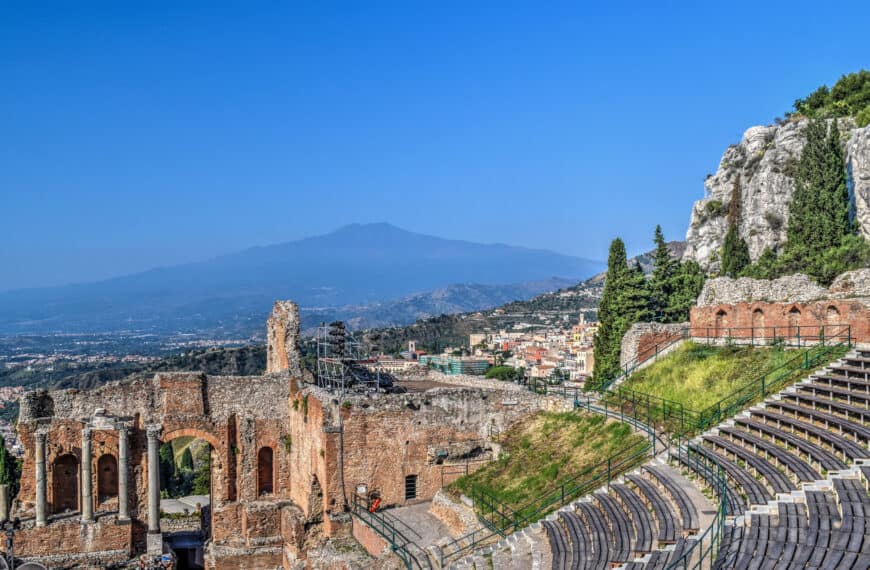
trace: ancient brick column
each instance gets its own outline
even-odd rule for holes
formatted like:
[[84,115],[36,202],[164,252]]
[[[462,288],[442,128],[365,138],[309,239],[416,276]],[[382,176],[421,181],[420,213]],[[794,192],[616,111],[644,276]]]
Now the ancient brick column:
[[82,429],[81,468],[81,523],[90,523],[94,521],[93,512],[92,477],[91,473],[92,455],[92,430],[89,425]]
[[[161,426],[157,425],[150,425],[146,427],[147,437],[147,461],[148,483],[148,534],[160,534],[160,487],[159,464],[159,451]],[[149,540],[149,551],[151,550]]]
[[36,524],[38,527],[45,526],[46,522],[46,499],[47,495],[46,484],[46,460],[45,456],[46,450],[46,442],[48,433],[43,430],[38,430],[35,435],[36,445],[35,453],[36,473]]
[[128,484],[129,456],[128,447],[129,435],[127,425],[121,424],[118,428],[118,436],[119,440],[118,449],[119,462],[118,481],[118,497],[119,503],[118,520],[129,520],[129,495]]

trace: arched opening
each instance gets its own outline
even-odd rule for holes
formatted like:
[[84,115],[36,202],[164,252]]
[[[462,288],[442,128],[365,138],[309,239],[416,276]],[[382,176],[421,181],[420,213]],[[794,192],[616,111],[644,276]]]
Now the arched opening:
[[79,511],[79,461],[73,454],[65,454],[57,457],[52,466],[52,513],[57,514]]
[[765,325],[765,317],[764,313],[760,308],[756,308],[752,313],[752,317],[753,337],[758,338],[766,338]]
[[118,496],[118,465],[117,460],[114,455],[108,454],[104,454],[98,459],[97,466],[97,494],[100,504]]
[[796,307],[792,307],[788,313],[788,317],[789,337],[798,337],[800,330],[799,326],[801,317],[801,311]]
[[271,447],[264,447],[259,450],[257,459],[258,485],[258,496],[273,493],[274,472],[273,459],[273,451]]
[[210,536],[212,492],[212,467],[219,459],[209,441],[194,434],[192,430],[178,430],[167,435],[159,450],[159,462],[161,497],[160,505],[161,527],[164,541],[176,555],[178,569],[204,569],[204,543]]
[[840,324],[840,311],[834,306],[832,305],[827,307],[826,314],[826,324]]
[[720,337],[727,334],[727,330],[730,324],[727,312],[721,309],[715,314],[715,336]]

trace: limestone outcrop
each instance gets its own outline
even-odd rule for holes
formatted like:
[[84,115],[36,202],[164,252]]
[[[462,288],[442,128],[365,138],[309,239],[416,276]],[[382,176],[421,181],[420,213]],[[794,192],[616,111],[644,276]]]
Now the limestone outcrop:
[[[767,247],[777,249],[785,242],[789,207],[794,190],[793,178],[805,139],[803,132],[808,121],[796,120],[777,125],[752,127],[746,130],[741,141],[726,150],[715,174],[709,175],[705,181],[706,196],[694,204],[686,237],[687,247],[683,258],[695,260],[706,270],[714,272],[719,269],[719,255],[730,217],[734,216],[740,235],[747,241],[752,261],[756,260]],[[870,237],[870,127],[857,128],[852,118],[844,118],[838,122],[846,155],[849,182],[857,225],[863,235]],[[734,199],[739,200],[739,208],[732,208]]]

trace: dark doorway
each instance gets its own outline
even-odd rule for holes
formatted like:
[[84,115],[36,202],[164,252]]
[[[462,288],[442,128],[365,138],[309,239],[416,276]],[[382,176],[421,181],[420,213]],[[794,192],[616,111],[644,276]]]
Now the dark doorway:
[[79,462],[73,454],[65,454],[56,458],[53,464],[52,473],[52,512],[57,514],[69,511],[74,512],[79,509],[79,488],[78,484],[79,478]]
[[273,450],[269,447],[262,447],[258,453],[258,496],[273,493]]
[[118,495],[118,466],[116,458],[110,454],[105,454],[99,458],[97,467],[98,471],[98,477],[97,484],[99,501],[103,502]]

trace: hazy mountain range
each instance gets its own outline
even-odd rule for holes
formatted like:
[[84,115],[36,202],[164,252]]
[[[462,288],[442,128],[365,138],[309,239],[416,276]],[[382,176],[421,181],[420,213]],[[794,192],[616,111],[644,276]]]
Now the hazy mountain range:
[[16,290],[0,293],[0,332],[6,334],[144,329],[159,332],[186,330],[213,330],[229,334],[247,334],[260,329],[274,299],[289,298],[301,304],[304,326],[331,318],[357,319],[360,326],[403,324],[425,315],[488,308],[574,283],[604,269],[601,262],[546,251],[496,244],[482,244],[423,235],[381,223],[349,225],[324,235],[269,246],[252,248],[201,262],[163,268],[92,283],[46,288]]

